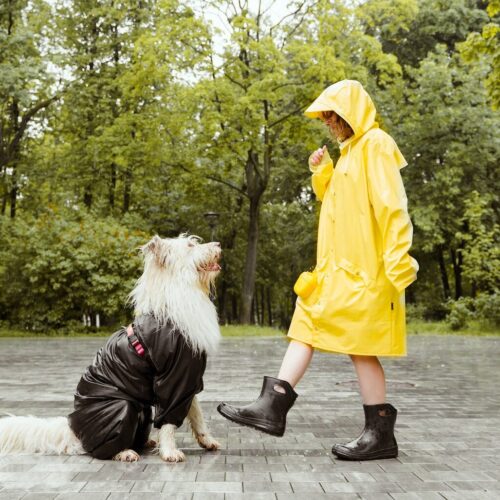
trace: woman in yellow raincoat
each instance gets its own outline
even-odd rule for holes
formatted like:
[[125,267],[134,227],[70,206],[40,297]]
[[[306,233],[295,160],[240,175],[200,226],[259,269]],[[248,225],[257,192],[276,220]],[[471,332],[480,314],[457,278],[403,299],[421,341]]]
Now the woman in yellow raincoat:
[[401,356],[406,354],[404,289],[416,279],[418,264],[408,253],[412,240],[412,227],[407,210],[407,200],[400,173],[407,164],[392,137],[381,130],[375,120],[376,110],[371,98],[358,81],[343,80],[327,88],[306,110],[306,116],[323,120],[339,143],[341,155],[334,168],[326,147],[316,150],[309,159],[313,190],[322,204],[319,224],[316,267],[313,273],[306,273],[296,282],[297,304],[288,335],[291,341],[277,378],[265,377],[261,394],[257,401],[243,408],[236,408],[223,403],[218,408],[220,413],[231,420],[276,435],[283,435],[288,411],[297,397],[293,388],[305,373],[315,348],[350,355],[358,377],[365,415],[365,428],[357,439],[345,445],[334,445],[332,450],[339,458],[358,460],[396,457],[398,452],[394,431],[397,410],[385,401],[385,375],[377,356]]

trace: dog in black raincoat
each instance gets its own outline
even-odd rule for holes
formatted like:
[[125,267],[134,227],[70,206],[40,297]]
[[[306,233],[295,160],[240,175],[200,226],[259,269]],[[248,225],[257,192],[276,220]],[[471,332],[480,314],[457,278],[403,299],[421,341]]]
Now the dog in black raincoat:
[[[0,454],[23,453],[91,454],[94,458],[133,461],[139,460],[138,451],[147,446],[157,446],[162,460],[175,462],[185,460],[184,454],[176,448],[174,433],[187,417],[197,441],[204,449],[217,450],[220,444],[208,433],[196,395],[203,390],[203,378],[207,355],[214,352],[221,337],[215,308],[208,295],[220,270],[219,261],[221,252],[220,243],[201,244],[198,237],[182,235],[173,239],[162,239],[157,236],[141,248],[144,259],[144,271],[130,295],[136,314],[134,322],[114,333],[97,353],[92,363],[85,371],[77,387],[74,402],[74,411],[66,418],[8,417],[0,419]],[[151,428],[159,429],[157,442],[149,439]]]

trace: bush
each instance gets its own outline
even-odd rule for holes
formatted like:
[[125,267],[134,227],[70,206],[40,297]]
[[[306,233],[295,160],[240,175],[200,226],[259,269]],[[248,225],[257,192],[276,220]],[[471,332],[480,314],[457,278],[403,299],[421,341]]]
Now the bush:
[[431,295],[421,306],[423,310],[423,319],[427,321],[440,321],[445,320],[450,313],[450,303],[435,299]]
[[46,214],[37,220],[0,218],[0,235],[5,243],[0,249],[0,318],[20,327],[37,331],[60,327],[71,322],[81,322],[84,314],[94,317],[99,313],[102,324],[124,320],[127,315],[125,300],[140,272],[140,261],[136,248],[148,240],[148,235],[137,231],[131,231],[112,218],[98,219],[90,215],[69,212],[62,214]]
[[491,324],[495,326],[500,326],[500,294],[499,292],[491,294],[480,294],[474,301],[474,306],[476,310],[476,315],[477,319],[483,322]]
[[466,327],[471,320],[476,320],[481,323],[496,326],[500,325],[500,293],[494,293],[492,294],[481,294],[474,298],[468,297],[462,297],[458,300],[449,302],[450,312],[446,319],[450,326],[454,330],[459,330]]
[[450,326],[452,330],[459,330],[467,326],[467,322],[471,320],[474,316],[470,308],[470,298],[462,298],[459,299],[450,303],[450,312],[446,319]]
[[424,304],[418,303],[406,303],[406,317],[408,321],[421,320],[425,319],[425,315],[426,309]]

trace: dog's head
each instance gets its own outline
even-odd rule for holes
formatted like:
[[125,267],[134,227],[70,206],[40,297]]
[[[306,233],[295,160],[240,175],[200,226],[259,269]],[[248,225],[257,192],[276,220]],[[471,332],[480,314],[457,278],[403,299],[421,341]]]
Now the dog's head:
[[172,280],[180,280],[187,286],[200,286],[207,294],[212,287],[221,269],[219,262],[221,255],[221,245],[217,242],[201,243],[201,239],[197,236],[181,234],[179,237],[163,239],[156,235],[146,244],[141,247],[145,263],[145,272],[159,272],[164,273]]

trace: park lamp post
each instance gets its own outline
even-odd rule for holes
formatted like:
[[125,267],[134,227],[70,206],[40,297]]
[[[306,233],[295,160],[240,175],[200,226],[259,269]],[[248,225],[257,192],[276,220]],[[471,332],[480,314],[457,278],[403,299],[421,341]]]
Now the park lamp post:
[[210,211],[212,212],[208,212],[204,213],[205,220],[206,220],[211,230],[211,241],[215,241],[215,230],[217,226],[220,215],[219,213]]

